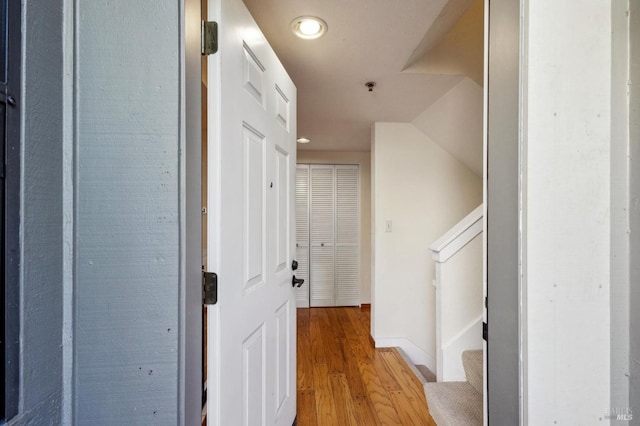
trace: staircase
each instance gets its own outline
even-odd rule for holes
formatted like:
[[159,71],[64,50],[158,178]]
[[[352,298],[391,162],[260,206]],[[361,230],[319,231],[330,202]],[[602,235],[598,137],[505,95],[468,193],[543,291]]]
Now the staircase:
[[467,381],[461,382],[429,382],[424,384],[425,393],[430,414],[438,426],[470,426],[483,424],[483,355],[482,350],[469,350],[462,353],[462,361]]

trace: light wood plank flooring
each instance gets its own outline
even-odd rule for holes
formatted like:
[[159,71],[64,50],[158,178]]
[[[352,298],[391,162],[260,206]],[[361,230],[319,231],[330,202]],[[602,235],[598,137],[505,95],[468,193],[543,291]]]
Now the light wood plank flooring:
[[297,310],[297,418],[299,426],[360,425],[436,425],[428,411],[422,385],[394,348],[375,349],[370,338],[370,308],[313,308]]

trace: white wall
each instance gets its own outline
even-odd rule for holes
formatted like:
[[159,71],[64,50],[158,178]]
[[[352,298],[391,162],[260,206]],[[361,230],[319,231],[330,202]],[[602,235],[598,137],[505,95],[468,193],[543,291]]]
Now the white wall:
[[[432,284],[434,277],[434,266],[428,246],[482,202],[482,180],[411,124],[399,123],[376,123],[373,130],[372,153],[372,186],[375,192],[373,203],[373,241],[372,334],[378,346],[405,342],[409,347],[409,354],[414,360],[435,368],[435,290]],[[392,221],[392,232],[385,232],[387,221]]]
[[482,177],[482,149],[483,139],[482,135],[483,113],[483,89],[470,78],[465,78],[441,97],[411,122],[477,175]]
[[361,237],[360,246],[361,269],[360,273],[361,283],[361,294],[360,292],[361,303],[366,304],[371,303],[371,165],[370,152],[323,151],[305,150],[297,150],[297,162],[308,164],[358,164],[359,166],[361,215],[360,222],[361,229],[360,233]]
[[550,0],[531,1],[525,6],[524,87],[523,166],[523,277],[525,336],[525,417],[530,425],[555,424],[601,424],[609,406],[610,360],[610,205],[611,3],[598,0],[585,0],[577,7],[573,3]]

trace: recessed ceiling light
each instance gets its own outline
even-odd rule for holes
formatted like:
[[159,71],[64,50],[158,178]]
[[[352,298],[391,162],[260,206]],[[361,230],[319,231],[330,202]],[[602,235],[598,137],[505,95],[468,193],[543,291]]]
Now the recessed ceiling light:
[[297,36],[304,39],[316,39],[322,37],[326,32],[328,28],[326,22],[319,18],[311,16],[303,16],[296,18],[291,22],[290,27],[293,33]]
[[298,143],[302,143],[304,144],[312,142],[309,140],[311,139],[306,138],[302,137],[304,138],[298,138],[297,141]]

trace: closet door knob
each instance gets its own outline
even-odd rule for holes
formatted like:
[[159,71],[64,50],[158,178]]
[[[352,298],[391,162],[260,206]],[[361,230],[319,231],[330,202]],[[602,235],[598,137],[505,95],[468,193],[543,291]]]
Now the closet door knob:
[[298,265],[299,266],[297,261],[295,260],[293,260],[292,263],[292,270],[294,270],[294,271],[298,269]]

